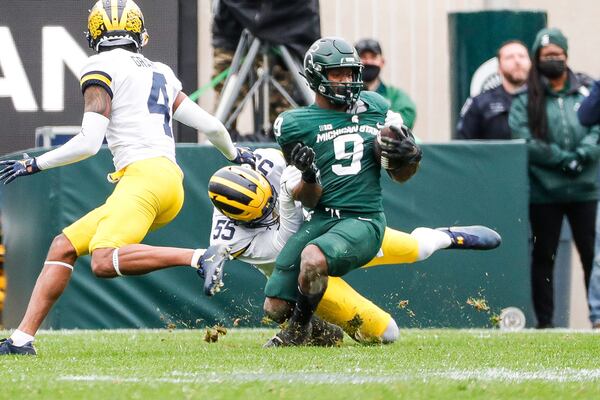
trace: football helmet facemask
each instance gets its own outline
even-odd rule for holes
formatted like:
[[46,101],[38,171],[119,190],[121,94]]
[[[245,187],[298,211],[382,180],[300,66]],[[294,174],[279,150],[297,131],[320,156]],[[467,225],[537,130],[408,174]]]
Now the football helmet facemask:
[[[363,67],[355,48],[343,39],[338,37],[327,37],[316,40],[305,54],[304,63],[304,75],[308,82],[311,89],[328,99],[332,104],[341,105],[352,105],[357,99],[363,87],[362,74]],[[328,78],[328,71],[335,68],[352,68],[352,81],[340,83],[336,82],[331,82]]]
[[86,36],[89,46],[97,52],[101,46],[120,46],[134,44],[139,53],[142,47],[146,45],[149,37],[145,27],[143,14],[137,4],[132,0],[98,0],[90,11],[88,19],[88,29]]
[[217,209],[226,216],[242,225],[250,227],[261,227],[273,225],[278,222],[278,218],[273,215],[277,200],[277,193],[262,173],[246,167],[238,166],[227,166],[215,172],[209,180],[208,193],[210,200]]

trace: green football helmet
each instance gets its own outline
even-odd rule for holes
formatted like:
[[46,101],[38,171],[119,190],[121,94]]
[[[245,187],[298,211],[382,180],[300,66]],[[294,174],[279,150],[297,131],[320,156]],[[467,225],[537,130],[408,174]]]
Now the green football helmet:
[[[343,39],[338,37],[327,37],[316,40],[305,54],[304,63],[304,73],[311,89],[325,97],[332,103],[338,105],[351,105],[356,101],[363,87],[362,76],[362,64],[358,55],[354,47]],[[335,68],[351,68],[353,77],[351,82],[342,82],[344,83],[331,82],[328,78],[328,71]]]

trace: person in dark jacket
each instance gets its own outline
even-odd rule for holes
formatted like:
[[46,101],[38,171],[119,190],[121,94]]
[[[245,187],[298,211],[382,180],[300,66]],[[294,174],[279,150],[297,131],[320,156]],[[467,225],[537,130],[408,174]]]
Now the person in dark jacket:
[[[595,253],[588,292],[588,299],[590,310],[590,320],[594,329],[600,329],[600,215],[596,216],[596,234]],[[590,95],[582,102],[578,112],[578,116],[581,124],[585,126],[591,126],[600,124],[600,81],[596,81],[593,86]]]
[[472,98],[467,99],[461,111],[461,115],[457,127],[457,139],[471,139],[504,140],[511,139],[511,132],[508,122],[508,118],[513,96],[526,82],[531,65],[527,48],[520,40],[511,40],[502,44],[497,52],[498,66],[498,72],[502,80],[500,85],[492,89],[487,90]]
[[566,214],[583,267],[586,286],[588,287],[594,254],[595,225],[598,195],[597,179],[596,179],[600,149],[598,145],[600,127],[594,126],[590,128],[582,126],[578,120],[576,111],[589,92],[581,75],[574,74],[567,66],[568,39],[557,29],[542,29],[537,35],[533,45],[533,66],[528,77],[527,86],[513,101],[509,117],[509,124],[514,138],[526,139],[529,157],[530,197],[530,220],[533,237],[533,249],[531,271],[533,301],[539,329],[553,327],[553,267],[563,218]]

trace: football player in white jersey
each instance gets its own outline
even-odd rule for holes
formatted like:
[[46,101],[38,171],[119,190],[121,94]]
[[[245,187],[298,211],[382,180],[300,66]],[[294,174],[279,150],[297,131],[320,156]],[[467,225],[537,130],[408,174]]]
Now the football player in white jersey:
[[[301,181],[301,172],[291,165],[287,167],[282,153],[275,149],[255,149],[256,170],[235,166],[225,167],[214,173],[209,182],[208,193],[214,207],[210,246],[229,246],[231,257],[255,266],[268,278],[273,270],[277,256],[291,236],[299,230],[305,219],[301,203],[294,200],[294,191]],[[491,229],[481,226],[434,229],[419,227],[410,234],[386,228],[381,250],[365,267],[380,265],[411,263],[425,259],[438,250],[448,248],[477,249],[481,250],[495,248],[500,244],[500,236]],[[397,324],[389,314],[358,293],[340,277],[329,277],[329,284],[317,309],[317,315],[330,323],[340,326],[354,339],[360,342],[392,343],[399,335]],[[319,320],[313,322],[313,329],[310,344],[332,345],[341,338],[341,333]],[[217,291],[221,282],[221,275],[209,278],[205,287],[207,294]],[[277,322],[283,322],[290,315],[268,315]],[[469,234],[468,240],[461,240]],[[222,275],[222,267],[218,272]]]
[[[184,199],[183,174],[176,162],[172,125],[172,118],[204,132],[225,157],[235,163],[255,163],[252,152],[234,146],[227,131],[220,121],[203,110],[182,92],[181,84],[168,66],[147,59],[140,53],[148,38],[141,9],[131,0],[99,0],[89,13],[87,38],[89,44],[98,54],[90,57],[82,72],[80,82],[85,104],[81,132],[63,146],[36,157],[1,162],[0,180],[6,184],[19,177],[80,161],[97,153],[105,137],[113,156],[115,171],[108,178],[117,185],[106,202],[63,230],[53,241],[34,289],[24,318],[9,339],[0,341],[0,354],[35,354],[33,339],[42,322],[69,282],[76,259],[88,253],[92,255],[92,271],[97,277],[110,278],[123,275],[137,275],[172,266],[187,265],[198,268],[200,258],[215,255],[206,253],[202,250],[156,247],[139,244],[150,230],[158,229],[173,220],[181,209]],[[226,256],[225,246],[215,249],[217,258]]]

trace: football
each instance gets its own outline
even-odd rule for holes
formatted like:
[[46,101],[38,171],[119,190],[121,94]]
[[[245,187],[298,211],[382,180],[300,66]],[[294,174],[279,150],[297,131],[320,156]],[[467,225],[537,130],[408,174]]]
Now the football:
[[[395,130],[386,126],[380,130],[379,134],[374,142],[373,149],[375,160],[387,171],[389,176],[394,180],[398,182],[404,182],[411,178],[416,172],[420,162],[413,162],[407,163],[397,159],[392,159],[382,156],[382,152],[380,138],[383,137],[388,137],[394,139],[400,140],[408,138],[403,134],[404,130]],[[416,151],[419,151],[418,147],[414,147]],[[410,135],[409,130],[406,135]]]
[[374,143],[374,155],[376,160],[384,169],[389,170],[393,170],[401,166],[398,163],[385,157],[382,157],[381,152],[382,152],[380,138],[383,137],[387,137],[395,139],[402,139],[401,134],[387,126],[381,129]]

